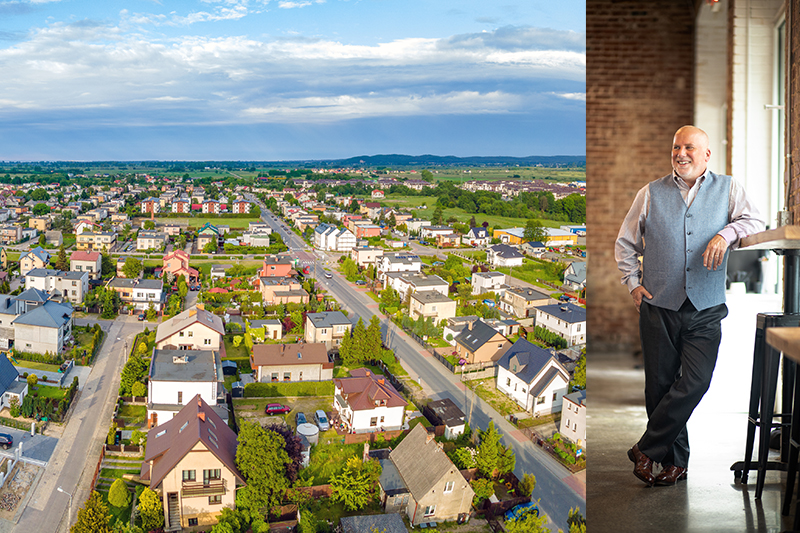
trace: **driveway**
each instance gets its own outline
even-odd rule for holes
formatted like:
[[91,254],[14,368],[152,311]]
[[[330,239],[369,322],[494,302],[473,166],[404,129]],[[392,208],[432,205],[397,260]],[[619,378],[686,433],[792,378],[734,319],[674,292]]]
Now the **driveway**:
[[3,426],[0,430],[1,433],[6,433],[12,436],[14,444],[12,448],[3,452],[8,453],[12,453],[22,445],[22,455],[39,461],[48,462],[57,444],[59,439],[52,437],[36,434],[32,438],[29,431],[25,431]]

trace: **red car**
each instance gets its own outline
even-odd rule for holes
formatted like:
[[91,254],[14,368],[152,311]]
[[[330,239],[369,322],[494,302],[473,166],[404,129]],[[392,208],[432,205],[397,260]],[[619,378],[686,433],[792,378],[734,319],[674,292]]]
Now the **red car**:
[[289,407],[281,404],[268,404],[265,409],[265,414],[270,415],[286,414],[292,410]]

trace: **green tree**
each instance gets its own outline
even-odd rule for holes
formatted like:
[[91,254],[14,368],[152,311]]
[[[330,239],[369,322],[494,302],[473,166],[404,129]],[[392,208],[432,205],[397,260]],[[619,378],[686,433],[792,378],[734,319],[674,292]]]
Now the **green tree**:
[[469,299],[472,295],[472,286],[466,283],[460,283],[457,288],[457,292],[458,298],[461,302],[462,307],[466,307]]
[[141,358],[138,352],[130,356],[126,363],[121,374],[120,381],[119,396],[127,396],[131,395],[134,384],[138,382],[142,382],[146,376],[148,371],[148,364]]
[[59,252],[55,261],[55,265],[56,269],[64,271],[70,270],[70,260],[62,243],[59,249]]
[[38,243],[40,246],[44,246],[46,243],[46,237],[44,233],[39,234]]
[[522,479],[519,484],[519,488],[522,495],[526,497],[530,497],[536,485],[536,479],[533,474],[525,473]]
[[109,512],[100,494],[93,490],[83,508],[78,510],[76,523],[70,529],[70,533],[111,533]]
[[123,268],[123,272],[127,278],[137,278],[142,271],[143,267],[142,261],[138,259],[133,257],[126,258]]
[[482,474],[488,478],[495,479],[500,475],[513,471],[515,464],[515,457],[513,451],[510,447],[504,446],[500,441],[502,434],[497,431],[493,422],[490,422],[488,428],[484,431],[480,431],[480,444],[477,449],[477,453],[475,458],[477,468]]
[[142,522],[142,529],[145,531],[150,531],[164,527],[164,514],[162,501],[158,494],[149,488],[145,488],[142,492],[139,498],[138,509]]
[[361,317],[360,316],[357,323],[353,328],[352,336],[351,359],[351,364],[363,363],[367,358],[367,341],[366,337],[367,335],[365,326]]
[[537,512],[533,511],[529,511],[513,520],[506,521],[504,525],[507,533],[550,533],[550,529],[544,526],[547,522],[547,517],[543,515],[539,516]]
[[443,220],[443,214],[441,206],[437,205],[435,209],[431,218],[431,223],[434,225],[441,225]]
[[153,220],[149,220],[149,219],[144,222],[144,229],[149,230],[154,230],[155,228],[155,223]]
[[397,307],[401,304],[401,300],[398,293],[393,287],[387,286],[380,294],[380,302],[384,309],[388,307]]
[[214,253],[217,249],[218,246],[216,241],[213,239],[204,245],[203,250],[202,248],[203,253],[209,254]]
[[317,520],[313,513],[308,510],[300,510],[300,520],[298,524],[299,533],[317,533],[318,530],[317,525]]
[[38,203],[34,205],[32,211],[33,215],[38,216],[42,216],[46,214],[50,213],[51,209],[47,204],[43,203]]
[[351,332],[345,332],[339,347],[339,356],[341,359],[343,364],[347,366],[351,366],[354,364],[353,351],[353,342]]
[[148,308],[146,312],[146,319],[149,321],[155,321],[157,317],[157,313],[153,303],[151,301],[148,306]]
[[355,511],[365,508],[374,497],[373,489],[381,472],[380,464],[376,461],[372,460],[363,463],[359,457],[351,457],[347,462],[345,468],[340,474],[332,476],[330,481],[331,489],[331,502],[342,502],[347,511]]
[[569,533],[586,533],[586,520],[582,515],[577,507],[570,509],[567,522],[569,526]]
[[239,430],[236,457],[236,465],[245,478],[247,485],[236,492],[236,506],[252,513],[257,513],[280,504],[289,485],[286,475],[286,468],[292,461],[285,449],[285,440],[280,434],[261,427],[258,423],[244,422]]
[[109,503],[115,507],[125,507],[130,503],[131,496],[125,483],[122,479],[118,478],[112,484],[109,490],[108,497]]
[[574,371],[573,374],[573,379],[571,385],[580,389],[586,389],[586,357],[585,348],[583,348]]
[[475,494],[474,499],[476,504],[480,506],[480,502],[489,498],[494,494],[494,485],[492,481],[488,479],[483,478],[481,479],[475,479],[469,482]]
[[135,397],[143,397],[147,395],[147,387],[142,381],[136,381],[131,388],[131,395]]
[[380,320],[376,315],[372,315],[369,325],[366,330],[365,343],[365,354],[367,359],[379,359],[382,352],[382,340]]
[[358,274],[358,265],[354,262],[352,258],[346,257],[342,264],[342,272],[348,280],[354,279]]
[[34,374],[29,374],[26,379],[28,386],[31,391],[35,389],[38,383],[38,377]]
[[531,219],[527,221],[523,234],[523,240],[527,242],[532,242],[536,241],[544,243],[546,239],[547,233],[539,220]]
[[101,255],[101,274],[103,277],[111,275],[116,272],[116,265],[111,256],[111,255],[106,253]]

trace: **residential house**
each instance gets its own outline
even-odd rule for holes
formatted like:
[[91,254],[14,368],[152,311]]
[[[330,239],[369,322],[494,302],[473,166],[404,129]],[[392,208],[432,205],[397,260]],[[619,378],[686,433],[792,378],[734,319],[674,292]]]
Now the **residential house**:
[[26,241],[36,238],[38,234],[38,230],[34,228],[28,228],[20,226],[21,240]]
[[546,246],[539,241],[528,241],[519,246],[519,250],[524,254],[538,257],[543,254],[546,250]]
[[458,234],[454,233],[442,235],[437,235],[435,238],[436,245],[441,248],[450,248],[459,246],[461,238]]
[[559,433],[578,446],[582,448],[586,447],[586,390],[579,390],[563,396],[562,406]]
[[46,268],[51,258],[51,254],[38,246],[20,257],[20,274],[25,275],[31,270],[39,268]]
[[314,247],[323,250],[330,250],[329,238],[337,231],[336,227],[330,224],[319,224],[314,231]]
[[365,239],[373,237],[379,237],[381,234],[381,228],[378,226],[370,224],[364,224],[355,226],[355,235],[356,239]]
[[384,191],[380,189],[373,189],[371,193],[371,198],[376,199],[382,199],[386,196],[385,195]]
[[262,267],[258,274],[261,277],[285,277],[293,274],[294,259],[288,255],[266,255],[263,261]]
[[273,305],[283,303],[308,303],[309,299],[309,293],[302,288],[301,284],[295,277],[259,277],[259,289],[262,295],[262,302],[266,305]]
[[564,286],[573,291],[580,291],[584,289],[586,285],[586,267],[587,265],[585,261],[574,261],[569,264],[564,273]]
[[169,238],[167,234],[154,231],[139,231],[137,236],[136,247],[137,251],[144,250],[163,250]]
[[49,230],[44,232],[45,234],[46,244],[51,245],[49,246],[59,247],[63,245],[63,234],[61,230]]
[[233,266],[229,264],[213,264],[210,269],[209,275],[211,279],[221,279],[226,277],[226,271]]
[[87,272],[89,279],[95,279],[93,280],[101,279],[102,275],[102,256],[99,252],[93,251],[95,252],[74,251],[70,257],[70,270],[78,272]]
[[426,417],[434,426],[445,426],[444,437],[449,440],[453,440],[465,432],[466,425],[466,421],[465,413],[449,398],[442,398],[444,399],[430,401],[425,407],[424,413]]
[[429,227],[432,225],[430,221],[422,219],[412,218],[405,222],[407,228],[410,233],[419,233],[423,227]]
[[353,247],[350,251],[350,255],[354,262],[361,268],[366,268],[371,265],[376,265],[378,258],[384,254],[383,249],[375,247]]
[[455,338],[467,328],[471,322],[482,320],[481,317],[473,315],[469,315],[467,316],[458,316],[449,318],[443,328],[443,338],[452,346],[456,346]]
[[328,381],[333,378],[334,362],[329,358],[325,344],[320,342],[312,343],[307,343],[287,344],[258,344],[253,346],[250,357],[250,364],[253,371],[253,377],[256,382]]
[[404,252],[387,252],[377,258],[378,279],[384,281],[386,274],[390,272],[421,272],[422,268],[422,263],[419,257],[415,254]]
[[436,275],[428,275],[416,272],[392,272],[386,274],[384,281],[384,288],[391,287],[397,292],[402,301],[415,292],[418,291],[430,290],[437,291],[444,296],[449,295],[449,285],[445,280]]
[[28,220],[28,228],[34,228],[41,232],[45,232],[51,228],[51,221],[49,217],[33,217]]
[[505,244],[500,244],[496,245],[490,246],[487,249],[487,262],[494,267],[507,267],[522,266],[524,256],[517,249]]
[[8,267],[8,256],[7,252],[5,248],[0,247],[0,267],[1,267],[3,271],[7,271]]
[[467,233],[467,234],[461,237],[462,244],[472,246],[484,246],[488,245],[491,239],[486,228],[480,227],[472,227]]
[[379,217],[382,210],[380,203],[376,202],[363,202],[360,207],[360,213],[370,219],[376,219]]
[[448,226],[425,226],[420,229],[419,235],[421,239],[427,239],[432,241],[436,241],[437,237],[444,235],[449,235],[453,234],[453,228]]
[[182,226],[175,224],[167,224],[163,226],[162,225],[162,229],[165,234],[172,237],[175,236],[179,236],[182,230]]
[[224,421],[228,420],[228,412],[225,398],[224,379],[220,352],[207,349],[194,350],[154,349],[150,363],[148,378],[147,418],[149,428],[172,419],[190,399],[198,394]]
[[251,203],[245,200],[235,200],[232,204],[231,212],[235,214],[245,214],[250,212]]
[[248,227],[248,232],[252,234],[265,234],[269,235],[272,234],[272,228],[267,223],[263,222],[249,222]]
[[248,321],[249,326],[249,330],[255,342],[262,342],[268,339],[275,340],[282,340],[283,336],[283,326],[280,320],[276,319],[265,319],[261,320],[254,320]]
[[219,214],[221,211],[221,205],[219,201],[212,199],[205,199],[202,203],[202,213],[207,214]]
[[218,244],[220,233],[219,229],[215,226],[209,223],[205,223],[198,231],[196,242],[197,248],[198,250],[202,251],[209,242],[212,242]]
[[525,228],[516,228],[500,229],[494,229],[492,237],[500,240],[502,244],[520,245],[525,241],[524,234]]
[[440,292],[436,290],[424,290],[411,293],[409,315],[412,320],[417,320],[421,315],[424,319],[431,318],[436,326],[442,321],[456,316],[456,312],[457,302],[444,295]]
[[102,231],[102,226],[94,221],[85,219],[80,219],[74,226],[74,233],[77,235],[86,232],[98,232]]
[[220,317],[201,308],[194,307],[184,311],[158,325],[156,336],[156,348],[160,350],[212,350],[216,352],[225,352],[222,337],[225,333],[224,325]]
[[3,243],[7,244],[11,244],[19,242],[22,240],[22,227],[18,225],[12,225],[9,224],[0,226],[0,239]]
[[60,354],[65,348],[66,344],[72,337],[72,323],[73,307],[68,303],[59,303],[51,300],[51,296],[39,289],[31,288],[16,296],[0,295],[0,348],[6,349],[11,348],[27,352]]
[[241,242],[246,245],[254,247],[261,247],[265,248],[270,246],[271,242],[270,235],[265,233],[246,233],[242,235]]
[[481,320],[468,323],[466,328],[455,338],[456,354],[459,358],[463,358],[469,363],[480,363],[497,362],[513,344],[502,334]]
[[536,417],[561,411],[563,397],[567,392],[570,375],[552,352],[543,349],[524,339],[520,339],[498,360],[497,389],[506,394],[525,410]]
[[67,300],[75,304],[80,304],[84,299],[89,289],[89,272],[67,271],[68,272],[45,268],[37,268],[29,271],[25,276],[25,289],[35,288],[48,293],[53,301],[62,301]]
[[547,235],[545,244],[548,246],[558,247],[563,246],[573,246],[577,245],[578,239],[578,235],[570,231],[554,228],[545,228]]
[[365,368],[350,371],[350,377],[333,379],[335,388],[334,401],[334,408],[339,413],[341,421],[345,423],[348,429],[357,433],[367,433],[385,430],[397,430],[403,427],[407,402],[382,375],[377,375]]
[[505,274],[498,272],[474,272],[471,277],[472,291],[472,295],[480,295],[487,292],[493,292],[497,294],[502,294],[505,290]]
[[536,314],[536,308],[545,305],[555,304],[556,300],[552,298],[547,294],[541,292],[535,289],[520,287],[507,288],[501,298],[500,305],[501,310],[518,318],[535,318]]
[[308,313],[306,316],[305,327],[305,341],[311,343],[316,343],[320,342],[325,344],[327,350],[338,350],[344,336],[351,334],[352,322],[340,311],[329,311],[327,312]]
[[578,345],[586,343],[586,309],[571,303],[540,306],[536,310],[536,325],[543,327],[565,338],[568,346]]
[[160,311],[164,305],[163,282],[160,280],[135,278],[131,279],[126,278],[114,277],[106,285],[106,289],[112,289],[119,293],[122,302],[127,305],[132,305],[135,310],[144,311],[148,310],[152,304],[156,311]]
[[425,428],[422,424],[418,424],[390,454],[389,458],[410,494],[405,510],[412,527],[429,522],[455,521],[468,518],[475,492],[459,470],[442,450],[441,446]]
[[0,355],[0,409],[6,408],[11,406],[11,400],[16,398],[20,406],[28,392],[27,380],[19,380],[19,373],[15,366],[11,363],[6,354]]
[[191,203],[188,199],[184,198],[178,198],[173,201],[171,205],[171,213],[191,213]]
[[161,209],[161,204],[158,198],[149,197],[143,200],[142,200],[140,205],[141,213],[159,213]]
[[116,233],[110,232],[96,232],[98,233],[84,231],[76,236],[77,240],[76,247],[79,250],[89,251],[98,250],[102,252],[112,252],[116,246],[117,241],[117,237]]
[[152,428],[148,433],[144,459],[139,477],[161,495],[164,512],[164,532],[180,531],[184,528],[204,527],[209,530],[218,520],[223,508],[235,509],[236,488],[246,482],[236,466],[237,437],[225,422],[199,394],[187,401],[186,405],[170,420]]
[[[124,270],[124,266],[127,261],[130,258],[126,256],[120,256],[116,262],[116,277],[121,278],[126,278]],[[143,272],[140,272],[138,277],[143,277]]]
[[177,249],[162,258],[162,273],[170,273],[176,277],[184,276],[187,282],[191,284],[197,282],[199,278],[199,271],[189,266],[190,256],[183,250]]

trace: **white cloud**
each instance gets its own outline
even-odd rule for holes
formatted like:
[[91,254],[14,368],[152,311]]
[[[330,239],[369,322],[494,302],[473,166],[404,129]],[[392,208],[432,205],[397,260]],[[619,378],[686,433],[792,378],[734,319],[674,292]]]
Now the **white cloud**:
[[586,101],[586,93],[550,93],[556,96],[564,99],[571,100]]

